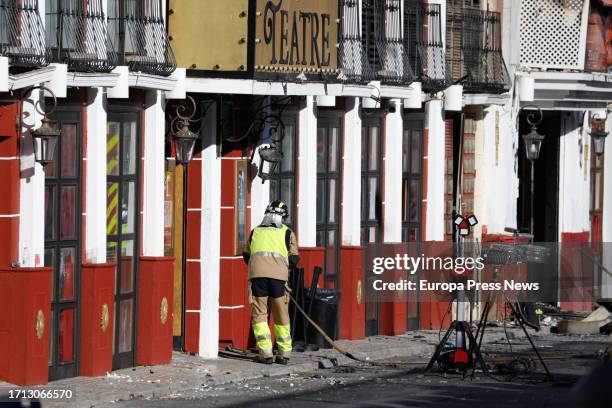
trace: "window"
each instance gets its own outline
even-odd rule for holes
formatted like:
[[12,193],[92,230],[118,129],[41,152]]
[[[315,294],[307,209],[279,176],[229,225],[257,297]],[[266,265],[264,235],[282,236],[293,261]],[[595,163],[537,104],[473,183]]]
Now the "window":
[[404,49],[400,0],[382,0],[378,1],[363,1],[362,6],[362,45],[369,64],[375,72],[378,79],[386,82],[401,83],[409,83],[413,77],[407,54]]
[[374,243],[381,242],[380,231],[382,206],[381,187],[382,147],[382,141],[384,128],[382,117],[367,118],[363,123],[362,132],[362,164],[361,213],[362,223],[361,240],[363,244]]
[[45,66],[50,62],[45,37],[44,25],[40,16],[38,6],[38,0],[0,0],[0,55],[10,57],[10,65],[24,67],[38,67]]
[[297,209],[295,197],[297,154],[296,117],[296,113],[287,113],[282,116],[285,132],[281,145],[283,157],[281,163],[276,166],[275,172],[270,180],[270,200],[281,200],[289,207],[289,216],[286,222],[288,227],[295,231],[296,224],[296,209]]
[[594,278],[593,287],[599,292],[594,295],[601,297],[602,277],[605,272],[601,267],[603,260],[603,252],[604,244],[602,244],[603,212],[604,190],[604,154],[597,155],[591,143],[591,166],[590,170],[591,182],[590,212],[591,234],[590,238],[592,249],[591,255],[594,261],[593,266],[594,270],[593,277]]
[[78,376],[76,363],[77,359],[76,346],[78,327],[78,310],[81,262],[81,188],[81,161],[80,146],[81,134],[80,115],[75,112],[62,111],[55,114],[52,119],[57,121],[62,133],[59,139],[54,161],[45,167],[45,247],[44,258],[45,266],[53,268],[50,334],[49,379],[57,379]]
[[116,263],[115,322],[115,329],[113,345],[113,369],[129,367],[134,365],[135,291],[136,276],[139,250],[139,192],[140,154],[138,113],[116,113],[112,112],[108,114],[107,133],[107,261]]
[[132,71],[141,71],[152,74],[161,75],[169,75],[176,69],[176,62],[168,39],[161,0],[108,0],[108,28],[110,37],[119,56],[119,64],[128,65]]
[[116,66],[116,55],[108,35],[104,7],[102,0],[45,0],[45,30],[48,43],[52,49],[52,56],[54,61],[68,64],[70,70],[77,70],[109,72]]
[[316,222],[316,246],[325,249],[324,268],[324,279],[326,287],[338,287],[339,257],[340,242],[339,229],[340,197],[341,191],[341,150],[342,130],[341,125],[342,121],[340,113],[320,111],[317,121],[318,125],[317,134],[317,165]]
[[362,165],[361,174],[362,178],[361,197],[361,241],[364,249],[365,283],[366,335],[377,335],[379,330],[380,305],[378,301],[380,293],[372,290],[374,281],[380,277],[372,272],[371,266],[375,257],[382,256],[382,236],[381,232],[382,214],[382,180],[384,125],[384,114],[374,114],[362,120]]
[[421,240],[421,227],[422,179],[422,162],[423,154],[422,150],[423,138],[423,122],[419,120],[405,120],[404,125],[402,145],[402,165],[403,169],[402,184],[402,242],[415,242]]

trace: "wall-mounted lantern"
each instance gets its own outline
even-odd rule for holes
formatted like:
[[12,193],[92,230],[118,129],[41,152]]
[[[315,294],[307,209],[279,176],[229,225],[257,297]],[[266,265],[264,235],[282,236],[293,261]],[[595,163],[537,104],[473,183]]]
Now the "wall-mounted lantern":
[[591,120],[591,129],[590,134],[592,138],[594,150],[598,156],[604,153],[605,147],[605,140],[609,133],[610,132],[605,131],[605,123],[607,118],[607,114],[603,115],[603,117],[598,116],[594,114]]
[[187,165],[192,161],[195,143],[199,137],[198,134],[193,132],[189,129],[188,125],[184,124],[177,133],[173,134],[173,141],[175,149],[176,158],[176,162],[180,164]]
[[542,143],[545,138],[545,136],[537,132],[537,127],[541,122],[543,118],[543,114],[540,108],[533,106],[528,106],[531,108],[536,108],[538,116],[537,120],[534,120],[535,113],[529,113],[526,119],[531,128],[530,132],[523,135],[523,138],[525,146],[525,150],[526,158],[531,161],[537,160],[539,157]]
[[48,119],[48,115],[52,115],[57,106],[57,100],[55,95],[50,88],[43,86],[36,86],[28,89],[22,94],[21,101],[22,105],[26,98],[35,90],[42,90],[52,97],[53,105],[50,111],[46,112],[40,108],[40,102],[34,104],[36,110],[43,115],[40,127],[30,132],[33,138],[34,144],[35,160],[39,163],[44,166],[54,161],[56,147],[58,138],[61,136],[61,131],[56,126],[55,122]]
[[[283,156],[282,150],[278,147],[282,145],[282,141],[284,137],[284,124],[279,116],[273,115],[269,115],[263,122],[265,131],[267,126],[269,145],[258,148],[259,157],[261,158],[258,170],[258,175],[262,180],[262,184],[266,180],[270,180],[274,173],[276,168],[282,160]],[[264,164],[268,163],[267,169]]]
[[[258,175],[263,181],[271,179],[272,175],[273,175],[277,165],[281,162],[283,156],[281,151],[275,146],[265,146],[259,148],[258,152],[261,159],[258,171]],[[265,163],[269,163],[266,170]]]
[[175,159],[178,164],[187,165],[192,161],[193,157],[194,149],[196,142],[200,137],[198,132],[191,131],[189,127],[191,123],[196,122],[193,118],[195,116],[197,109],[195,101],[192,97],[188,96],[186,99],[191,103],[191,113],[188,115],[184,115],[188,108],[185,101],[176,107],[175,116],[172,120],[170,125],[175,152]]

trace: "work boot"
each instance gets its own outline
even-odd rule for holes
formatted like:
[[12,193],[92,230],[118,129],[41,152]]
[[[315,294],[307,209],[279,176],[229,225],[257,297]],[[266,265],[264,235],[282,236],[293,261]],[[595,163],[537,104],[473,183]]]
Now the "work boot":
[[287,365],[290,359],[279,355],[277,356],[276,357],[275,361],[277,364],[286,365]]
[[254,358],[254,362],[255,362],[263,364],[273,364],[274,360],[274,357],[270,357],[262,355],[258,355]]

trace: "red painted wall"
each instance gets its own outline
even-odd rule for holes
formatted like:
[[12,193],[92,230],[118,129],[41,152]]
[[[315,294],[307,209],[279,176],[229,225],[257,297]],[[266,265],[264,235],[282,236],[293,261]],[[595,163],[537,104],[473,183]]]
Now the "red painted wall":
[[137,340],[137,346],[136,361],[138,365],[154,365],[170,363],[172,355],[172,316],[173,294],[173,257],[142,257],[140,261],[140,269],[138,277]]
[[[318,247],[306,247],[302,248],[299,248],[300,256],[300,261],[298,266],[304,268],[304,283],[305,287],[310,287],[313,278],[314,268],[317,266],[324,267],[324,263],[325,249]],[[324,284],[323,270],[317,283],[317,287],[322,287]]]
[[52,268],[11,268],[0,270],[0,337],[0,380],[19,385],[29,385],[46,384],[48,380],[49,343],[50,339],[51,284]]
[[[83,264],[82,270],[81,316],[80,349],[80,376],[100,376],[112,370],[112,355],[114,323],[115,266],[114,262],[104,264]],[[107,327],[103,328],[102,311],[105,304],[108,311]]]
[[363,264],[363,247],[357,247],[343,246],[340,251],[340,308],[339,335],[341,339],[363,339],[365,336],[365,294]]
[[185,255],[186,259],[185,282],[185,302],[184,306],[185,312],[184,316],[185,322],[184,345],[184,351],[191,353],[198,353],[199,349],[200,313],[201,306],[200,302],[201,296],[201,275],[207,272],[201,270],[201,263],[194,260],[199,260],[201,256],[200,252],[201,240],[201,213],[198,209],[202,206],[201,192],[202,180],[202,169],[201,152],[198,152],[187,168],[187,214],[185,222],[186,230]]
[[[242,249],[235,250],[236,236],[236,221],[237,213],[236,180],[237,174],[236,167],[237,161],[243,153],[239,150],[233,150],[222,157],[221,164],[221,218],[220,260],[219,337],[220,346],[231,344],[239,348],[246,348],[249,340],[250,326],[250,308],[247,295],[247,267],[242,258]],[[251,201],[247,193],[247,207]]]
[[0,172],[4,180],[0,185],[0,215],[5,216],[0,218],[0,254],[0,267],[9,267],[13,261],[18,261],[19,223],[19,217],[11,216],[19,213],[20,182],[18,152],[18,137],[16,123],[19,109],[18,102],[7,104],[0,104],[0,159]]

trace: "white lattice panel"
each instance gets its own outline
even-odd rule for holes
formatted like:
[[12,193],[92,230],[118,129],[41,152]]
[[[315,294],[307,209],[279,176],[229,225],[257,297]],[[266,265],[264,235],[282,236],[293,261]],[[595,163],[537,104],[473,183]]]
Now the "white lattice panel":
[[520,64],[531,67],[577,69],[583,69],[584,63],[584,52],[586,37],[588,1],[582,0],[521,0],[520,27]]

